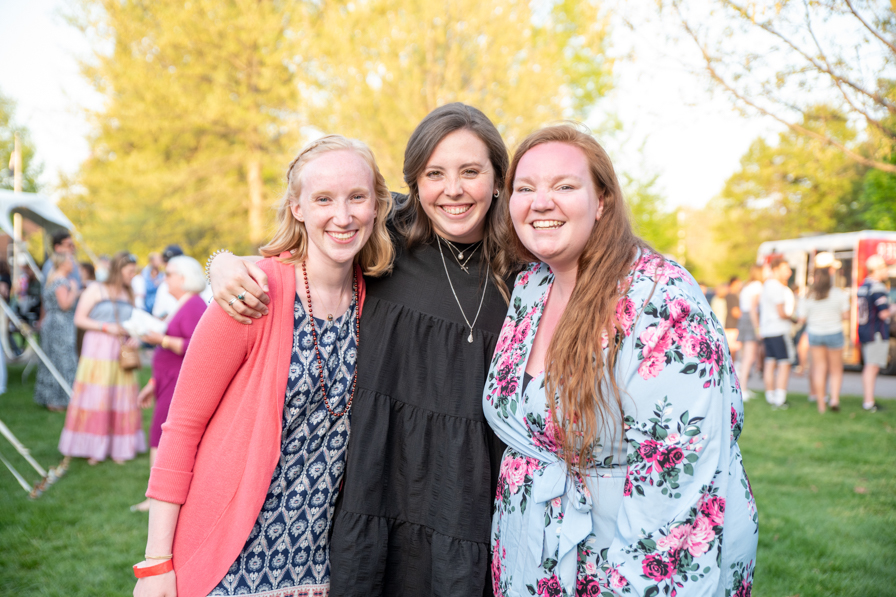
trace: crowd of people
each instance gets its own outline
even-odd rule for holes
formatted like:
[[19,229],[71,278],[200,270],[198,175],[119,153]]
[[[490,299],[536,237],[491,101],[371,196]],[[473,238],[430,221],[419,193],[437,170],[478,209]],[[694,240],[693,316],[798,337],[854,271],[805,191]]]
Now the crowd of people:
[[[743,286],[738,276],[708,293],[711,306],[719,321],[724,321],[726,334],[733,358],[740,353],[739,374],[745,400],[753,396],[746,386],[755,364],[759,365],[765,388],[765,401],[777,408],[788,408],[787,389],[791,372],[809,375],[809,400],[817,403],[818,412],[840,411],[840,397],[844,368],[845,325],[849,321],[850,299],[849,292],[835,283],[842,264],[829,251],[815,254],[811,282],[803,296],[797,296],[790,285],[793,272],[787,261],[778,255],[765,264],[751,267],[748,283]],[[873,254],[865,264],[868,275],[857,291],[857,323],[863,363],[863,408],[873,413],[882,408],[875,400],[875,383],[879,371],[887,366],[891,315],[887,289],[888,267],[882,257]]]
[[[29,302],[26,309],[39,313],[35,325],[40,330],[41,346],[57,376],[44,361],[39,359],[34,401],[52,411],[67,413],[58,448],[64,456],[85,458],[91,466],[110,458],[120,465],[147,450],[140,409],[156,405],[155,417],[150,435],[151,459],[158,441],[183,354],[207,302],[197,295],[206,289],[206,279],[198,261],[184,255],[177,245],[168,246],[163,253],[150,254],[147,266],[138,272],[136,257],[126,251],[98,259],[96,267],[90,262],[78,263],[75,245],[68,230],[53,233],[49,255],[41,271],[43,280],[37,309]],[[135,370],[141,365],[139,347],[157,347],[153,359],[153,378],[140,392]],[[138,310],[155,317],[164,333],[131,324]],[[33,273],[26,269],[22,275],[30,281],[21,288],[30,287]],[[145,501],[133,509],[147,509]]]

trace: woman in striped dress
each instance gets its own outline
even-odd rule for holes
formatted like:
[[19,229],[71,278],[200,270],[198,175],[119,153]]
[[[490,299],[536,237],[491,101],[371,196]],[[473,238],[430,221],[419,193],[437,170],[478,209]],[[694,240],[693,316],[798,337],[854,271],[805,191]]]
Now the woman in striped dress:
[[107,282],[90,284],[84,292],[75,311],[75,326],[86,331],[74,384],[72,397],[67,410],[65,425],[60,439],[59,450],[66,456],[88,458],[88,464],[93,465],[110,457],[120,465],[147,450],[137,397],[138,387],[135,372],[122,369],[119,363],[119,355],[123,341],[136,344],[137,340],[127,338],[127,334],[120,324],[129,318],[133,309],[133,298],[130,283],[136,272],[136,259],[127,252],[120,252],[113,257]]

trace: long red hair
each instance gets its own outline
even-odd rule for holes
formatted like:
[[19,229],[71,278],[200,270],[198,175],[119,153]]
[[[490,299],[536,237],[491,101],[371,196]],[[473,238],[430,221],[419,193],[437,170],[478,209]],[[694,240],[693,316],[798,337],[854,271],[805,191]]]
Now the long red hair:
[[[628,290],[626,283],[637,249],[650,250],[647,244],[634,234],[619,182],[607,153],[592,136],[570,125],[545,127],[533,133],[521,142],[512,159],[506,180],[506,198],[511,196],[517,167],[523,155],[531,149],[545,143],[559,142],[579,148],[586,157],[594,186],[603,203],[602,215],[595,225],[579,259],[576,285],[547,350],[545,371],[546,395],[559,397],[548,401],[562,451],[562,456],[571,469],[582,472],[589,466],[591,453],[603,429],[606,433],[618,427],[621,410],[621,398],[614,372],[617,351],[623,335],[616,317],[617,302]],[[537,261],[534,255],[524,246],[510,221],[509,230],[509,250],[522,261]],[[603,353],[604,332],[608,337],[608,350]],[[558,417],[558,403],[564,417]]]

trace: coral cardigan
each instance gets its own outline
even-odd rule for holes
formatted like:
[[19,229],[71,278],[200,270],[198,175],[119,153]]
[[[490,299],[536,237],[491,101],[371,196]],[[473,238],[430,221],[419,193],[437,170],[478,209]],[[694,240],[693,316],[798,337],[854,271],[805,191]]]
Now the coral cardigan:
[[[173,560],[179,597],[205,597],[221,580],[242,549],[262,507],[281,453],[280,446],[283,406],[293,344],[295,285],[294,266],[269,258],[257,263],[269,277],[270,314],[247,326],[236,322],[214,303],[205,312],[194,333],[181,370],[146,495],[151,498],[182,505],[174,535]],[[364,301],[364,285],[359,266],[354,266],[359,285],[359,314]]]

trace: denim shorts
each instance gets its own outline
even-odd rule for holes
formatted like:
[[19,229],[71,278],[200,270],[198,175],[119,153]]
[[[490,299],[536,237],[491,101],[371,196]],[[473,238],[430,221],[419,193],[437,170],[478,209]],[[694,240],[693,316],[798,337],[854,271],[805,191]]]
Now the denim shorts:
[[842,349],[844,345],[844,335],[842,331],[829,334],[808,334],[808,339],[810,346],[822,347],[826,347],[830,349]]

